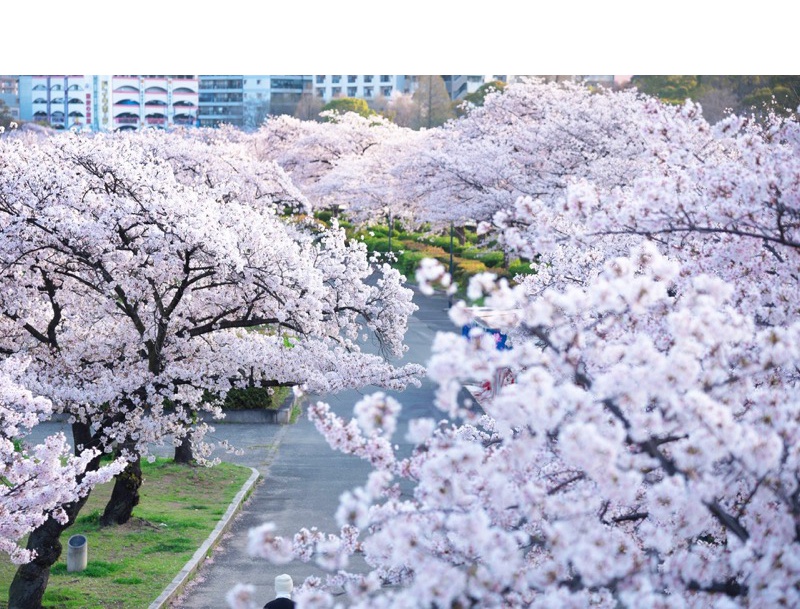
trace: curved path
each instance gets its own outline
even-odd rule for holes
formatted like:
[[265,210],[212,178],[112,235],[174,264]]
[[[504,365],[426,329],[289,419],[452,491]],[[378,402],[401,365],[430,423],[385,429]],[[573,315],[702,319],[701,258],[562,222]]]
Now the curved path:
[[[183,594],[172,602],[170,606],[185,609],[220,609],[226,606],[224,594],[238,582],[253,584],[262,604],[274,597],[273,582],[275,576],[283,572],[289,573],[297,585],[310,575],[323,575],[312,563],[294,562],[278,568],[263,560],[252,558],[247,554],[247,530],[268,521],[274,522],[279,534],[291,536],[301,528],[315,526],[325,532],[337,532],[334,516],[341,492],[364,483],[369,470],[368,465],[359,459],[333,451],[304,415],[296,424],[285,426],[250,424],[218,424],[216,434],[244,450],[244,455],[224,459],[256,468],[263,477],[243,506],[224,539]],[[454,329],[448,318],[446,297],[438,294],[427,298],[416,291],[414,301],[420,308],[410,321],[406,339],[409,351],[403,361],[427,364],[435,331],[450,331]],[[433,406],[433,386],[424,379],[422,386],[394,394],[404,406],[394,439],[402,448],[408,420],[420,416],[442,417]],[[378,388],[366,388],[362,391],[348,391],[318,398],[328,402],[338,415],[349,417],[360,395]]]

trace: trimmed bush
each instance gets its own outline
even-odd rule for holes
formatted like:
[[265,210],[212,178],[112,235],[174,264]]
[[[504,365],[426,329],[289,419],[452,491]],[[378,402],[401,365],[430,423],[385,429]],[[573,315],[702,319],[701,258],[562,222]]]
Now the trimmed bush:
[[411,241],[413,242],[404,242],[403,245],[405,249],[413,250],[425,254],[426,257],[435,258],[441,261],[449,258],[449,253],[442,248],[424,243],[420,243]]
[[532,269],[532,263],[524,261],[518,259],[513,261],[509,264],[508,271],[509,274],[512,278],[517,275],[524,274],[536,274],[535,265]]
[[[271,395],[268,388],[254,387],[246,388],[233,388],[229,390],[222,405],[223,410],[244,410],[277,409],[289,395],[290,389],[285,387],[274,387]],[[208,394],[205,399],[209,401],[213,398]]]
[[[389,242],[388,237],[373,237],[367,236],[362,240],[367,246],[369,252],[378,252],[385,253],[389,251]],[[392,243],[392,249],[397,250],[397,245],[393,238]]]
[[455,267],[454,272],[458,281],[465,276],[470,277],[478,273],[485,272],[488,270],[486,266],[482,261],[476,260],[472,260],[461,258],[455,260]]
[[479,254],[478,259],[484,263],[488,267],[502,267],[504,260],[504,256],[503,252],[497,251],[490,251]]
[[421,261],[425,258],[429,258],[432,257],[421,252],[410,250],[404,250],[402,254],[397,254],[398,258],[396,266],[401,273],[406,276],[409,280],[413,280],[415,276],[415,272]]

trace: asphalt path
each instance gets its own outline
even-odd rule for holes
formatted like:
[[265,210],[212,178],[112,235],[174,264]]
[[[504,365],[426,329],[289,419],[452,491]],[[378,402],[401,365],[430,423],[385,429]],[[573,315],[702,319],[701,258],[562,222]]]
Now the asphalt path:
[[[276,575],[285,572],[290,574],[298,586],[309,575],[325,576],[313,563],[294,562],[278,567],[247,553],[248,530],[266,522],[274,522],[278,534],[292,536],[302,528],[315,526],[324,532],[338,533],[335,517],[339,496],[345,491],[364,484],[370,469],[367,463],[355,457],[342,454],[331,449],[304,414],[295,424],[277,425],[258,423],[215,423],[215,430],[208,438],[212,440],[225,440],[240,450],[242,454],[232,454],[219,451],[213,454],[223,460],[252,467],[261,474],[261,478],[220,543],[181,596],[171,602],[170,606],[183,609],[220,609],[226,607],[225,594],[237,583],[247,583],[256,587],[256,598],[263,604],[274,597],[273,582]],[[415,290],[414,301],[419,309],[410,320],[406,338],[409,350],[402,359],[394,362],[427,364],[436,331],[455,331],[447,315],[447,297],[439,293],[427,297]],[[420,388],[410,387],[401,392],[388,392],[400,401],[403,407],[393,439],[402,454],[412,449],[404,440],[409,419],[426,416],[441,419],[444,415],[433,406],[434,386],[424,378]],[[337,414],[349,419],[354,405],[363,395],[381,390],[375,386],[335,394],[308,398],[327,402]],[[58,430],[71,437],[68,425],[56,422],[39,425],[29,439],[36,442]],[[154,447],[153,453],[170,457],[173,451],[167,447]]]
[[[171,605],[185,609],[219,609],[225,606],[225,594],[238,582],[254,585],[260,604],[274,598],[273,582],[276,575],[284,572],[290,574],[298,586],[309,575],[324,577],[324,573],[312,563],[296,561],[284,566],[273,566],[265,560],[251,557],[247,552],[247,534],[250,529],[268,521],[275,523],[278,534],[291,536],[302,528],[315,526],[324,532],[337,533],[335,517],[339,497],[344,491],[364,484],[370,469],[365,461],[333,451],[304,415],[296,423],[287,426],[225,424],[217,426],[217,435],[244,449],[244,455],[225,459],[255,467],[263,476],[251,497],[246,501],[224,540],[184,594]],[[412,362],[426,365],[430,357],[435,332],[455,330],[447,315],[447,298],[443,295],[423,296],[417,291],[413,300],[420,307],[410,321],[406,337],[409,350],[399,363]],[[410,449],[403,441],[410,418],[425,416],[441,419],[443,415],[433,405],[434,386],[424,378],[420,388],[411,387],[401,392],[389,392],[402,403],[403,408],[393,440],[400,445],[401,452]],[[368,387],[361,390],[310,398],[327,402],[338,415],[349,418],[355,404],[361,396],[381,389]]]

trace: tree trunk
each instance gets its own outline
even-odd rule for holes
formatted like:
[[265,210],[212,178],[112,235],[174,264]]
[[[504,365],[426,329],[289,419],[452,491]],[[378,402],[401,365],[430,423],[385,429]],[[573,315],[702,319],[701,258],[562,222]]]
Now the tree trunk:
[[466,242],[466,228],[463,226],[455,226],[455,237],[457,238],[460,245],[464,246]]
[[[36,557],[32,562],[19,566],[9,589],[9,609],[41,609],[41,602],[49,579],[50,569],[60,556],[62,551],[60,537],[63,531],[73,524],[80,510],[87,501],[89,492],[83,497],[75,502],[63,506],[68,518],[66,523],[62,524],[51,517],[30,533],[26,548],[36,552]],[[72,427],[75,453],[79,454],[95,444],[89,426],[82,423],[74,423]],[[87,465],[86,472],[99,470],[100,458],[99,455]]]
[[100,519],[100,526],[120,525],[127,523],[131,517],[133,510],[140,500],[139,489],[142,483],[141,458],[138,454],[135,460],[129,462],[125,469],[115,477],[115,484],[110,498]]
[[50,517],[46,522],[32,532],[26,548],[36,550],[38,556],[31,562],[19,566],[9,590],[9,609],[40,609],[42,600],[49,578],[50,568],[58,559],[62,551],[62,545],[59,540],[61,533],[66,527]]
[[187,433],[183,438],[181,444],[175,448],[174,461],[181,464],[194,464],[195,462],[192,449],[190,433]]

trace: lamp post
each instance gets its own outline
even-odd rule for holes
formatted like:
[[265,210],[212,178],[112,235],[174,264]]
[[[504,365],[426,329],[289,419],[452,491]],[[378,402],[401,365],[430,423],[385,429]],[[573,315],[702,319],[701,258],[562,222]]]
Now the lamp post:
[[[450,222],[450,232],[449,255],[449,274],[452,283],[453,277],[453,247],[454,227],[452,219]],[[452,307],[453,295],[449,293],[448,298],[448,308]]]
[[393,224],[392,211],[390,207],[387,207],[388,219],[388,250],[391,254],[392,250],[392,244],[391,246],[392,234]]

